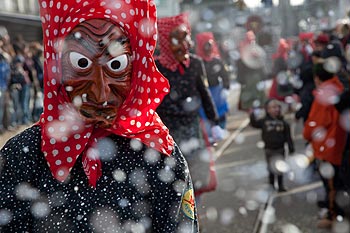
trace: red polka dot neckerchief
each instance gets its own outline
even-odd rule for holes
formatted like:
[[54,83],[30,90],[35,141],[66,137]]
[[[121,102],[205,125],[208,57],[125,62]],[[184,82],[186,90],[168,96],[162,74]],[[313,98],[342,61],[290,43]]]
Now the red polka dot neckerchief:
[[[69,174],[79,156],[82,156],[82,163],[90,185],[95,187],[97,181],[102,174],[102,170],[100,158],[96,143],[99,138],[112,134],[138,140],[150,147],[166,155],[171,155],[174,145],[173,139],[155,111],[165,95],[169,93],[169,83],[157,69],[154,62],[153,55],[156,43],[156,7],[153,0],[123,0],[119,1],[111,0],[39,0],[43,32],[44,54],[45,59],[44,66],[44,110],[38,123],[42,129],[42,149],[53,176],[59,181],[63,182],[68,180]],[[103,130],[92,125],[87,125],[80,121],[75,109],[69,102],[65,91],[61,84],[61,52],[64,39],[74,27],[85,20],[95,18],[106,18],[120,26],[125,33],[129,35],[132,52],[133,69],[132,74],[132,87],[131,92],[119,110],[118,116],[111,129]]]

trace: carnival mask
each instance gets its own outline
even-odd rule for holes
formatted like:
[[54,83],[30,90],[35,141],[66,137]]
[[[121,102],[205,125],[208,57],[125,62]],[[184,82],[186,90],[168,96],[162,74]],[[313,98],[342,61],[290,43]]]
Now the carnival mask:
[[192,44],[191,38],[185,25],[180,25],[172,30],[169,36],[170,42],[170,49],[172,52],[174,56],[177,61],[182,62],[185,60],[189,59],[189,50]]
[[131,50],[129,41],[127,37],[119,27],[109,21],[100,19],[92,19],[77,25],[66,38],[62,54],[62,71],[63,75],[62,79],[63,85],[67,93],[68,97],[87,124],[95,124],[102,128],[110,128],[117,115],[119,109],[129,93],[131,88],[131,72],[132,68],[131,59]]

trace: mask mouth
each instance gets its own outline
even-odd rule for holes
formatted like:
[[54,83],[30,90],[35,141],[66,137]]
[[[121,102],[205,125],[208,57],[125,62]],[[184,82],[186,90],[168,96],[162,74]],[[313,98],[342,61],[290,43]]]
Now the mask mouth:
[[91,104],[87,105],[83,104],[79,109],[79,112],[84,119],[86,123],[91,123],[102,126],[104,125],[107,126],[113,125],[112,124],[115,119],[117,115],[117,109],[115,106],[111,106],[101,107],[94,105]]

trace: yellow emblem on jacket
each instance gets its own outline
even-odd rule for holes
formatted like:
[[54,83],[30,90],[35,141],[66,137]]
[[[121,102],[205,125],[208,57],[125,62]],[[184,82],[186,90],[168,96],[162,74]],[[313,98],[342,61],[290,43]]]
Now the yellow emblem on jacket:
[[193,189],[190,189],[186,191],[182,198],[182,202],[181,207],[182,210],[187,217],[193,220],[195,219],[195,202]]

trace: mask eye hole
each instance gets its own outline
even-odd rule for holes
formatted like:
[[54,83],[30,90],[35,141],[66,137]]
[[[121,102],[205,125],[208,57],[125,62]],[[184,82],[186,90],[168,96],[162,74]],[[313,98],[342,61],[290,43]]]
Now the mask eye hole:
[[112,71],[115,72],[119,72],[124,71],[127,67],[129,63],[128,55],[126,54],[122,54],[124,55],[121,55],[112,59],[108,62],[107,63],[108,68]]
[[75,52],[71,52],[69,55],[69,58],[71,63],[74,68],[79,69],[85,70],[91,66],[92,62],[90,59],[83,55],[79,53]]

